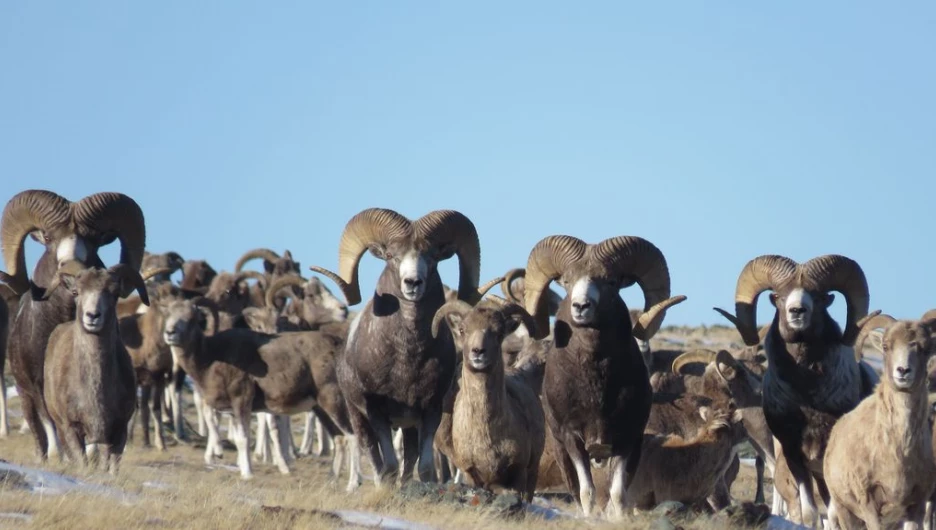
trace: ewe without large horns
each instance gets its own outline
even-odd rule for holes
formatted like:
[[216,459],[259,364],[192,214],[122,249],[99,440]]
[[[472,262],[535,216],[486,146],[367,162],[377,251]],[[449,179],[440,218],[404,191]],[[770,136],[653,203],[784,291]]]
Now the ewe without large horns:
[[861,268],[855,261],[841,255],[828,255],[817,257],[800,264],[787,257],[776,255],[764,255],[747,262],[739,277],[736,289],[736,314],[732,315],[719,307],[714,309],[730,320],[738,329],[747,345],[752,346],[759,343],[756,321],[756,305],[759,295],[766,290],[776,291],[794,284],[808,291],[826,292],[839,291],[845,296],[847,305],[847,320],[842,342],[847,345],[853,345],[859,331],[857,322],[868,314],[870,301],[866,278]]
[[[670,278],[665,258],[658,248],[648,241],[639,237],[623,236],[607,239],[593,246],[571,236],[550,236],[540,241],[534,248],[529,256],[525,282],[525,306],[537,322],[536,338],[542,338],[548,335],[548,314],[543,296],[550,282],[560,279],[570,271],[582,271],[595,278],[605,278],[622,281],[621,287],[627,287],[636,282],[642,288],[645,298],[645,310],[633,327],[633,335],[640,340],[649,340],[659,329],[667,309],[685,300],[685,296],[670,297]],[[572,285],[565,285],[571,294]]]

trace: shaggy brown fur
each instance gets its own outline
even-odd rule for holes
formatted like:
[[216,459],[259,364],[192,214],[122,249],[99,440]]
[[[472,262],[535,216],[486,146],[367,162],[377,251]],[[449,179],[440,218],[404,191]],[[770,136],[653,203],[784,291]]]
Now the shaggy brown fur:
[[932,436],[930,426],[926,371],[927,360],[934,351],[933,333],[936,321],[920,322],[902,321],[889,326],[883,338],[884,368],[882,380],[873,394],[861,402],[855,409],[841,417],[832,429],[824,459],[824,476],[831,496],[830,521],[845,528],[857,528],[862,522],[869,528],[885,528],[905,520],[922,525],[925,505],[936,485],[936,464],[933,459]]
[[[519,376],[506,376],[501,346],[503,339],[519,326],[521,320],[505,316],[503,310],[487,306],[479,306],[467,314],[449,313],[446,318],[461,347],[462,369],[459,390],[455,398],[452,415],[452,459],[458,468],[463,470],[476,486],[488,488],[496,487],[514,489],[528,502],[532,501],[545,440],[545,422],[540,401],[535,392]],[[518,306],[508,306],[519,312],[524,311]]]
[[736,452],[736,448],[746,437],[741,421],[740,411],[725,411],[703,407],[698,411],[705,424],[696,435],[688,439],[675,435],[663,436],[650,433],[644,436],[641,463],[628,490],[629,503],[641,509],[649,509],[661,502],[669,500],[678,501],[689,505],[703,500],[714,493],[719,477],[724,475]]
[[[44,395],[47,407],[67,455],[73,460],[86,461],[85,446],[93,444],[98,446],[111,473],[115,473],[126,443],[128,422],[133,414],[136,383],[131,359],[119,336],[117,325],[116,304],[124,279],[112,270],[85,269],[76,276],[61,273],[62,282],[76,295],[76,320],[57,326],[49,339],[45,357],[45,382]],[[142,280],[136,272],[140,288],[144,289]]]

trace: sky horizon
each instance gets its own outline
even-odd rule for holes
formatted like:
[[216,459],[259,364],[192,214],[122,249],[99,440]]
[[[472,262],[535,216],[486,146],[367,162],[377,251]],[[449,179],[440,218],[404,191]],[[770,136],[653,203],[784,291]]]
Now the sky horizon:
[[[569,234],[592,243],[618,235],[643,236],[664,251],[672,278],[672,292],[689,298],[669,311],[664,325],[728,324],[711,307],[732,309],[736,279],[746,261],[763,254],[782,254],[801,262],[822,254],[844,254],[860,263],[870,284],[871,306],[901,318],[917,318],[933,306],[935,249],[925,239],[936,193],[936,68],[936,4],[917,1],[889,7],[866,1],[771,5],[621,5],[607,1],[578,7],[554,2],[426,6],[412,2],[355,4],[206,2],[195,5],[174,1],[156,4],[104,2],[5,3],[0,9],[0,59],[6,80],[0,88],[0,202],[27,188],[50,189],[72,200],[100,191],[120,191],[133,197],[145,210],[149,251],[176,251],[188,259],[206,259],[217,269],[230,270],[241,253],[259,246],[293,253],[308,278],[310,264],[335,270],[340,233],[351,216],[368,207],[386,207],[414,219],[434,209],[458,209],[476,224],[481,242],[482,282],[523,265],[536,241],[553,234]],[[367,254],[361,262],[362,293],[368,298],[383,264]],[[455,259],[440,266],[443,282],[457,284]],[[644,304],[637,286],[621,292],[631,308]],[[767,321],[773,312],[762,295],[758,320]],[[838,295],[832,313],[841,322],[845,305]],[[38,258],[37,245],[28,243],[30,264]],[[103,254],[110,264],[117,256],[114,245]]]

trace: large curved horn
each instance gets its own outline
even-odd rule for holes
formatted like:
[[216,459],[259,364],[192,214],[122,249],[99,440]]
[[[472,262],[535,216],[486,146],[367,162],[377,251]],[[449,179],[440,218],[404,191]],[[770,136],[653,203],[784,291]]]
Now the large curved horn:
[[120,263],[131,266],[136,271],[140,271],[145,245],[145,222],[142,210],[132,198],[121,193],[105,192],[88,196],[72,204],[72,214],[80,235],[96,238],[102,246],[111,243],[116,237],[121,243]]
[[169,274],[175,271],[172,267],[157,267],[148,269],[139,274],[145,282],[155,276],[163,274]]
[[234,283],[237,284],[243,281],[250,279],[255,279],[260,284],[261,288],[265,289],[267,284],[267,278],[261,273],[257,271],[247,270],[234,274]]
[[588,247],[582,240],[571,236],[561,235],[555,235],[544,238],[535,245],[528,258],[525,280],[524,307],[533,316],[536,330],[531,330],[531,335],[536,339],[541,339],[549,334],[548,312],[547,301],[543,296],[551,282],[561,277],[563,273],[569,265],[583,258]]
[[70,260],[61,264],[58,269],[56,274],[50,284],[45,290],[40,299],[45,300],[49,299],[62,282],[62,276],[69,276],[76,277],[88,268],[85,264],[77,260]]
[[838,255],[825,255],[810,260],[802,265],[803,274],[814,281],[819,289],[823,291],[837,291],[842,293],[846,299],[847,309],[846,325],[842,341],[845,345],[852,346],[859,332],[857,322],[868,314],[870,301],[869,292],[866,278],[860,266],[852,259]]
[[28,274],[26,267],[24,240],[27,235],[37,229],[45,231],[68,224],[70,216],[70,201],[50,191],[42,190],[26,190],[15,195],[5,206],[0,224],[0,243],[5,263],[6,273],[0,272],[0,278],[17,296],[29,290]]
[[[427,242],[433,247],[443,250],[453,247],[459,261],[459,274],[458,299],[463,300],[474,306],[484,294],[479,294],[480,270],[480,245],[476,228],[469,218],[459,212],[452,210],[436,210],[424,215],[412,224],[417,238]],[[443,254],[442,259],[448,257]]]
[[[142,303],[147,306],[151,305],[146,287],[145,280],[140,273],[129,265],[125,264],[117,264],[107,269],[111,275],[116,277],[122,286],[130,286],[122,289],[125,292],[131,292],[135,289],[139,296]],[[125,299],[127,295],[122,294],[121,297]]]
[[756,305],[758,297],[763,291],[775,289],[794,275],[797,269],[797,263],[787,257],[776,255],[763,255],[752,260],[747,263],[739,276],[736,288],[735,301],[735,316],[720,308],[713,308],[734,324],[740,333],[746,345],[753,346],[759,343],[756,320]]
[[504,276],[504,280],[501,285],[501,290],[507,299],[514,303],[523,305],[523,298],[522,294],[519,295],[513,291],[512,283],[519,278],[525,278],[526,270],[523,268],[512,268]]
[[854,345],[854,353],[856,360],[861,361],[865,342],[872,331],[876,329],[888,327],[897,321],[895,318],[887,314],[881,314],[880,309],[862,318],[857,324],[859,330]]
[[706,349],[697,349],[680,354],[673,362],[672,369],[673,374],[682,375],[682,368],[688,364],[697,363],[707,364],[716,359],[717,353],[714,351]]
[[667,309],[685,300],[686,296],[670,297],[670,276],[665,258],[660,250],[650,242],[640,237],[628,236],[620,236],[607,239],[590,248],[591,258],[604,265],[615,274],[629,278],[633,278],[643,291],[645,299],[644,311],[633,331],[635,337],[642,340],[649,340],[658,330]]
[[348,305],[355,305],[361,301],[360,287],[358,276],[358,265],[363,253],[374,245],[383,244],[393,239],[409,236],[412,232],[412,223],[405,217],[392,210],[377,208],[369,208],[355,215],[346,225],[339,246],[339,258],[338,275],[322,267],[311,266],[310,270],[324,275],[336,283],[344,295]]
[[236,272],[240,272],[245,264],[251,260],[260,258],[266,261],[273,262],[281,258],[276,252],[275,252],[270,249],[264,248],[257,248],[248,251],[237,260],[234,270]]
[[472,310],[472,306],[468,302],[458,299],[446,303],[437,310],[433,318],[431,329],[433,338],[438,337],[439,326],[442,320],[444,320],[447,315],[454,312],[464,317],[466,315]]
[[203,297],[194,297],[191,301],[195,307],[205,307],[212,313],[213,325],[212,335],[217,335],[220,322],[220,311],[217,304],[211,299]]
[[936,320],[936,309],[932,309],[923,314],[920,320],[923,321],[932,320]]
[[478,295],[478,302],[482,298],[487,294],[489,290],[500,284],[504,281],[504,277],[500,276],[502,277],[497,277],[482,285],[477,289]]
[[[283,289],[294,286],[303,288],[307,282],[307,280],[297,275],[289,274],[280,277],[272,282],[265,293],[265,306],[273,309],[276,296]],[[287,297],[291,297],[295,295],[291,289],[287,289]]]

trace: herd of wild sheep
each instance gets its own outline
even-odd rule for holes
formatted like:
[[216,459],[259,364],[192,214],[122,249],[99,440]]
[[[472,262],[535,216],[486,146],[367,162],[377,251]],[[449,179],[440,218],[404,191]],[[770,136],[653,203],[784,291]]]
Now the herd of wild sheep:
[[[72,202],[48,190],[27,190],[8,200],[0,224],[5,272],[0,272],[0,367],[5,353],[39,457],[98,463],[115,472],[138,415],[144,445],[150,445],[150,414],[156,448],[165,449],[164,428],[182,440],[191,435],[182,417],[182,389],[187,376],[193,383],[199,435],[207,437],[206,462],[220,455],[219,413],[227,413],[241,476],[251,478],[252,461],[271,462],[285,474],[298,454],[333,454],[333,474],[347,473],[349,492],[362,484],[360,455],[370,458],[376,486],[411,480],[463,482],[496,491],[513,490],[529,503],[535,491],[564,487],[588,516],[600,513],[611,519],[670,500],[717,511],[733,502],[728,489],[739,472],[738,446],[749,441],[758,453],[756,502],[764,502],[764,467],[774,476],[773,512],[814,527],[822,522],[831,528],[931,528],[935,472],[930,413],[928,360],[936,344],[936,310],[913,322],[870,311],[868,282],[858,263],[841,255],[824,255],[802,263],[777,255],[757,256],[740,269],[733,312],[716,309],[734,324],[747,347],[738,351],[651,352],[650,345],[668,310],[686,298],[672,295],[667,262],[661,250],[641,237],[621,236],[590,244],[565,234],[545,237],[533,247],[524,266],[481,284],[479,237],[471,220],[455,210],[435,210],[414,221],[389,209],[368,208],[347,221],[339,243],[337,273],[315,265],[310,269],[337,283],[345,303],[314,277],[304,278],[294,256],[257,248],[246,253],[231,272],[218,272],[206,262],[146,252],[144,214],[134,199],[119,193],[100,193]],[[347,308],[363,301],[358,264],[367,250],[386,265],[361,310],[353,315]],[[443,285],[437,263],[457,255],[459,266],[457,290]],[[769,325],[757,328],[757,297],[766,290],[776,311]],[[644,309],[629,311],[618,291],[637,283],[644,293]],[[45,247],[31,275],[27,272],[24,243],[28,235]],[[844,297],[848,313],[843,330],[828,314],[835,291]],[[289,416],[305,412],[305,434],[299,447],[294,446]],[[119,239],[120,262],[106,268],[97,251]],[[866,343],[884,356],[881,376],[861,358]],[[5,389],[0,389],[0,435],[7,435]],[[257,415],[254,453],[251,457],[251,414]],[[243,270],[251,260],[262,260],[263,272]],[[178,286],[169,277],[180,269],[184,277]],[[564,298],[549,288],[554,281],[566,292]],[[486,294],[498,284],[505,297]]]

